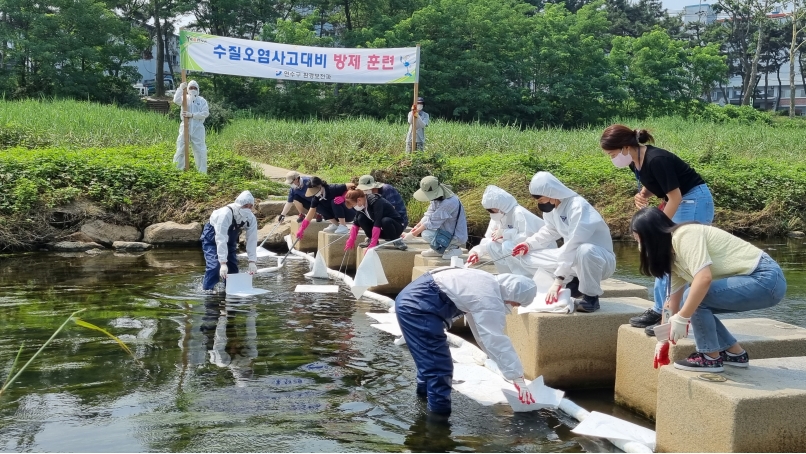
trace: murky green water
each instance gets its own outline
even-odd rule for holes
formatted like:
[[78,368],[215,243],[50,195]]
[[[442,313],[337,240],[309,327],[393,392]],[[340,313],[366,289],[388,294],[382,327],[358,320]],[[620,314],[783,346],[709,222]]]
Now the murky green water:
[[[204,265],[200,251],[156,250],[140,255],[35,254],[0,257],[0,372],[5,377],[20,344],[25,343],[25,361],[73,311],[86,307],[85,319],[118,335],[133,348],[139,365],[104,335],[72,325],[58,337],[0,400],[0,450],[5,452],[56,451],[106,452],[169,451],[219,452],[314,451],[509,451],[568,452],[612,450],[612,446],[574,435],[554,413],[514,414],[505,406],[484,407],[456,392],[450,426],[427,420],[423,402],[414,397],[414,365],[407,351],[391,344],[392,336],[373,329],[365,311],[384,311],[386,307],[339,294],[312,295],[292,293],[308,266],[296,260],[278,274],[255,278],[255,285],[272,291],[247,302],[226,302],[220,297],[205,297],[198,293]],[[770,243],[771,255],[784,261],[790,283],[788,300],[762,315],[805,326],[804,247]],[[575,392],[569,396],[584,408],[606,412],[644,425],[648,424],[612,404],[612,391]],[[648,284],[648,280],[636,275],[630,247],[619,248],[619,277]]]

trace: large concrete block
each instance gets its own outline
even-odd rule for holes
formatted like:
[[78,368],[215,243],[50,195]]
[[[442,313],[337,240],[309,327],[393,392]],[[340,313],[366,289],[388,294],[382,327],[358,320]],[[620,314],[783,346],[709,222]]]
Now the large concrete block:
[[[651,419],[655,418],[658,395],[658,370],[653,368],[654,350],[657,342],[656,338],[647,336],[642,328],[634,328],[628,325],[624,325],[619,328],[618,337],[615,399],[617,403]],[[756,359],[776,357],[806,356],[806,329],[765,318],[749,318],[745,319],[723,319],[723,323],[750,355],[751,363]],[[683,339],[675,345],[670,346],[670,358],[672,362],[685,358],[696,350],[692,339]]]
[[[320,231],[318,234],[318,253],[323,254],[325,262],[328,268],[354,270],[357,263],[356,257],[357,253],[357,248],[352,249],[345,254],[344,248],[346,244],[349,234],[336,234]],[[366,239],[364,232],[360,229],[356,241],[357,245]]]
[[[268,217],[272,217],[280,215],[286,203],[285,201],[279,200],[269,200],[258,203],[257,210],[262,216]],[[287,217],[296,216],[298,213],[295,207],[293,205],[287,214]]]
[[[369,288],[370,291],[381,293],[395,293],[399,292],[412,281],[412,270],[414,266],[414,258],[424,250],[429,248],[427,244],[423,243],[407,243],[408,247],[407,251],[401,251],[390,246],[376,249],[389,284]],[[364,254],[365,248],[358,247],[357,267],[359,265]]]
[[606,279],[600,283],[604,292],[603,296],[609,298],[613,298],[632,297],[645,299],[650,298],[650,296],[647,288],[643,286],[615,279]]
[[[425,257],[421,255],[414,258],[414,266],[438,267],[445,266],[449,266],[451,263],[450,259],[444,259],[441,257]],[[465,264],[468,258],[468,253],[466,249],[462,249],[463,253],[460,257]]]
[[[412,282],[427,272],[434,269],[439,268],[438,266],[413,266],[411,280]],[[473,269],[479,269],[487,272],[493,274],[497,274],[496,269],[488,265],[480,267],[476,267]],[[444,266],[449,266],[447,265],[441,265]]]
[[629,318],[639,315],[652,305],[651,301],[630,297],[616,299],[600,298],[601,309],[593,313],[555,314],[546,313],[512,314],[507,317],[506,331],[522,361],[526,378],[531,380],[542,374],[546,385],[564,389],[612,387],[615,381],[617,340],[619,327],[628,322]]
[[[304,252],[313,252],[317,251],[319,246],[318,233],[330,225],[332,223],[325,221],[320,222],[312,221],[308,226],[302,239],[296,244],[295,249]],[[296,235],[299,229],[299,224],[295,218],[291,220],[290,227],[290,233],[292,242],[296,240]]]
[[656,430],[658,452],[802,452],[806,447],[806,357],[793,357],[752,360],[749,369],[727,367],[722,376],[727,379],[723,383],[703,380],[700,373],[679,370],[670,366],[662,367],[658,378],[659,392]]

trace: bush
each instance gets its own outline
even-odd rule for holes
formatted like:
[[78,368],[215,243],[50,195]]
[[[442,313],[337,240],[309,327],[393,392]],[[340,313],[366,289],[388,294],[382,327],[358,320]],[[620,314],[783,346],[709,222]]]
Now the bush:
[[740,106],[730,105],[720,106],[716,104],[708,103],[700,113],[693,116],[696,119],[718,123],[727,123],[754,124],[759,123],[769,125],[773,123],[772,115],[768,112],[760,111],[750,106]]

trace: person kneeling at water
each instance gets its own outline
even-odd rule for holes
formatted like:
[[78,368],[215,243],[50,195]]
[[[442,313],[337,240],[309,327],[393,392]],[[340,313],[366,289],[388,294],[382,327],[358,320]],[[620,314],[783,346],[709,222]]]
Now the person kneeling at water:
[[712,372],[722,372],[724,364],[741,367],[748,367],[749,356],[714,314],[737,312],[773,307],[782,300],[786,292],[787,284],[780,266],[766,253],[749,243],[715,227],[689,222],[677,224],[657,208],[643,208],[634,215],[631,222],[631,230],[639,246],[641,274],[659,278],[668,275],[672,276],[666,306],[673,315],[668,319],[671,326],[669,341],[674,342],[688,336],[689,324],[693,330],[697,351],[684,360],[676,361],[674,367],[682,370]]
[[545,224],[540,230],[525,242],[518,244],[513,250],[513,256],[528,254],[530,250],[549,244],[556,244],[556,240],[562,238],[564,243],[560,248],[543,250],[529,255],[532,265],[554,274],[554,282],[547,293],[546,304],[556,302],[560,291],[567,280],[573,297],[583,297],[575,301],[579,312],[593,312],[599,309],[599,297],[603,292],[600,282],[614,274],[616,262],[609,228],[599,213],[586,200],[564,185],[549,172],[537,172],[531,180],[529,190],[542,213]]
[[209,221],[204,227],[200,238],[206,263],[206,269],[203,281],[203,291],[211,292],[219,281],[219,277],[224,280],[229,273],[235,274],[239,272],[236,253],[241,229],[246,227],[246,247],[249,263],[249,273],[253,274],[257,271],[256,262],[257,234],[258,229],[256,216],[251,211],[254,205],[254,198],[249,191],[243,191],[233,203],[213,211]]
[[[519,205],[517,201],[511,194],[496,186],[491,185],[486,187],[481,200],[482,205],[490,214],[490,222],[484,237],[479,244],[469,251],[468,264],[478,263],[481,257],[488,256],[493,260],[499,273],[512,273],[532,277],[538,269],[532,266],[528,256],[513,257],[512,253],[514,246],[526,240],[541,229],[545,225],[543,220],[525,208]],[[556,243],[547,247],[556,248]]]
[[380,238],[388,241],[397,240],[395,246],[399,249],[406,251],[407,247],[403,242],[400,237],[404,229],[401,216],[388,201],[378,194],[366,194],[361,190],[356,189],[348,191],[345,197],[345,207],[354,209],[356,213],[344,251],[354,248],[359,228],[363,229],[367,237],[366,241],[358,246],[370,248],[377,246]]
[[453,372],[453,362],[444,330],[450,328],[453,319],[464,314],[477,342],[496,364],[507,379],[513,381],[523,403],[535,403],[534,399],[525,384],[522,365],[509,338],[504,334],[506,315],[512,307],[531,303],[536,294],[536,284],[527,277],[510,274],[493,275],[480,270],[455,268],[438,268],[421,276],[404,288],[395,300],[395,309],[400,327],[416,366],[417,394],[427,398],[428,411],[440,414],[451,414],[451,388]]
[[468,240],[467,221],[462,205],[458,197],[450,189],[447,185],[441,184],[435,176],[427,176],[420,180],[420,187],[412,196],[417,200],[423,202],[429,202],[429,207],[418,224],[414,226],[410,232],[404,235],[404,239],[409,240],[422,234],[423,239],[430,243],[431,248],[420,253],[424,257],[441,257],[446,260],[463,255],[461,249]]

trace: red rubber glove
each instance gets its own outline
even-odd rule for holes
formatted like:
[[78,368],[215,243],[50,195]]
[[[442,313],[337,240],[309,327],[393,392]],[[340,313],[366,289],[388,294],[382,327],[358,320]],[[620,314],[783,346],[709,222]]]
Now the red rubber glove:
[[305,229],[309,226],[310,222],[308,219],[304,219],[302,222],[296,235],[297,239],[301,239],[303,238]]
[[378,245],[378,243],[381,233],[382,229],[378,227],[374,227],[373,226],[371,234],[372,232],[370,243],[369,242],[367,249],[372,248]]
[[512,256],[515,257],[515,256],[524,255],[528,253],[529,252],[529,248],[528,244],[524,242],[525,243],[520,243],[513,248]]
[[469,255],[467,262],[468,265],[473,265],[479,262],[479,255],[474,252]]
[[670,344],[668,340],[663,340],[656,343],[653,365],[654,368],[657,369],[661,366],[670,364],[670,360],[669,355]]
[[333,199],[333,203],[338,204],[343,204],[345,201],[345,197],[346,193],[339,196],[338,196]]
[[522,376],[513,380],[513,384],[518,392],[518,396],[521,403],[526,404],[532,404],[536,402],[533,396],[527,387]]
[[359,225],[353,224],[351,228],[351,230],[345,246],[344,251],[347,251],[354,248],[359,229]]

